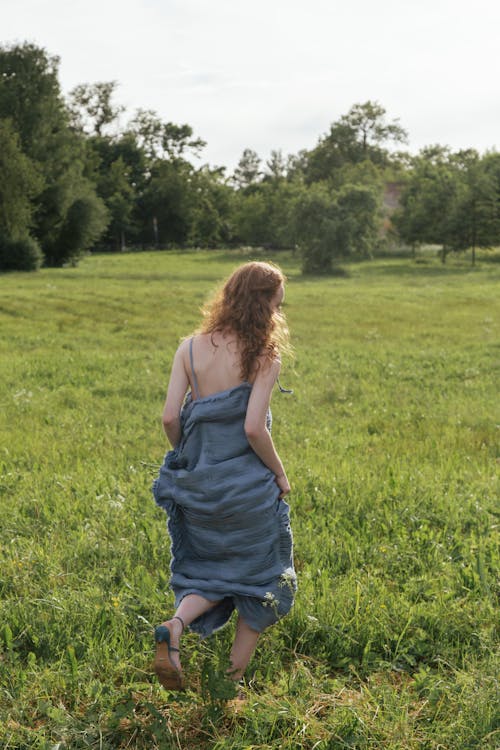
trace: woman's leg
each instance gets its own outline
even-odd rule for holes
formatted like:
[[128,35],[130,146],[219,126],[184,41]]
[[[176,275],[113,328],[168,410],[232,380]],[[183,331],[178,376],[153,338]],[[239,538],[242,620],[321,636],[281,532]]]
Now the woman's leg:
[[233,680],[238,681],[242,677],[249,662],[255,650],[260,633],[249,627],[240,615],[237,622],[236,632],[230,656],[231,666],[230,670],[228,670],[228,674]]
[[[189,594],[183,598],[173,617],[161,624],[168,625],[171,635],[171,646],[178,649],[180,639],[183,629],[183,624],[187,627],[190,623],[205,612],[215,606],[218,602],[210,601],[199,595],[195,594]],[[171,661],[177,669],[181,670],[179,655],[176,651],[170,654]]]

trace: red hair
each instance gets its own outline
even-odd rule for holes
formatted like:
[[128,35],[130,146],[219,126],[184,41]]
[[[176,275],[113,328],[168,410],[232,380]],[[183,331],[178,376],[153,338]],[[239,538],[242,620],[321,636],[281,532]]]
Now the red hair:
[[281,311],[272,308],[271,301],[285,281],[285,277],[280,268],[269,262],[252,261],[242,265],[234,271],[204,310],[205,319],[199,330],[200,333],[228,332],[236,334],[240,345],[241,365],[241,378],[248,379],[258,366],[257,359],[263,356],[269,361],[279,358],[281,351],[289,351],[288,330],[285,318]]

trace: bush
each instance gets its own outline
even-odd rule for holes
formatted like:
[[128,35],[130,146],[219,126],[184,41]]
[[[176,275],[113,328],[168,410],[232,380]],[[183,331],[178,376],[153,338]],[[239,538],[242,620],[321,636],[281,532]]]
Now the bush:
[[366,257],[370,256],[377,243],[380,220],[377,193],[373,188],[347,184],[337,191],[331,191],[328,185],[319,183],[309,187],[307,194],[298,202],[295,216],[302,255],[302,268],[304,273],[333,273],[339,259],[352,257],[356,254]]
[[36,240],[29,236],[24,238],[15,240],[4,237],[0,237],[0,271],[32,271],[36,270],[41,266],[43,259],[43,254]]
[[302,268],[305,273],[327,273],[331,272],[334,259],[336,255],[336,244],[338,229],[338,207],[333,196],[325,183],[318,183],[312,185],[301,195],[296,204],[294,219],[296,226],[295,230],[302,256]]
[[75,265],[79,257],[86,251],[90,249],[103,233],[108,225],[109,215],[103,201],[89,188],[87,192],[72,202],[67,211],[58,235],[53,242],[44,244],[46,264],[52,267],[61,267],[66,264],[71,264]]

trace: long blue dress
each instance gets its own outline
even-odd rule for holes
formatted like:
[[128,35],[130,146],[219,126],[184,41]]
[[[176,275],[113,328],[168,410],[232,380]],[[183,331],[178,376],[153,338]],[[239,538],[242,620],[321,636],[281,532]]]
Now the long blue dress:
[[171,583],[177,607],[185,595],[196,594],[219,603],[190,624],[191,629],[205,637],[225,624],[235,608],[252,629],[260,632],[286,614],[292,606],[296,585],[288,504],[280,499],[275,477],[252,449],[245,435],[244,424],[251,385],[245,382],[238,386],[206,397],[193,399],[189,393],[181,411],[181,439],[177,448],[167,453],[158,477],[152,485],[155,502],[166,511],[171,542]]

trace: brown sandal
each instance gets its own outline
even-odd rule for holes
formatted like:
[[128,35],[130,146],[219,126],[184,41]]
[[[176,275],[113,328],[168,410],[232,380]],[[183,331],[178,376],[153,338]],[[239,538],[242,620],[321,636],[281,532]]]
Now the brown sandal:
[[[179,653],[179,649],[171,646],[171,639],[172,635],[169,624],[157,626],[155,632],[156,651],[154,661],[154,669],[161,685],[168,690],[183,690],[183,682],[182,673],[180,669],[174,665],[170,658],[170,654],[174,652]],[[184,631],[184,623],[181,617],[175,616],[171,619],[176,619],[180,621]]]

